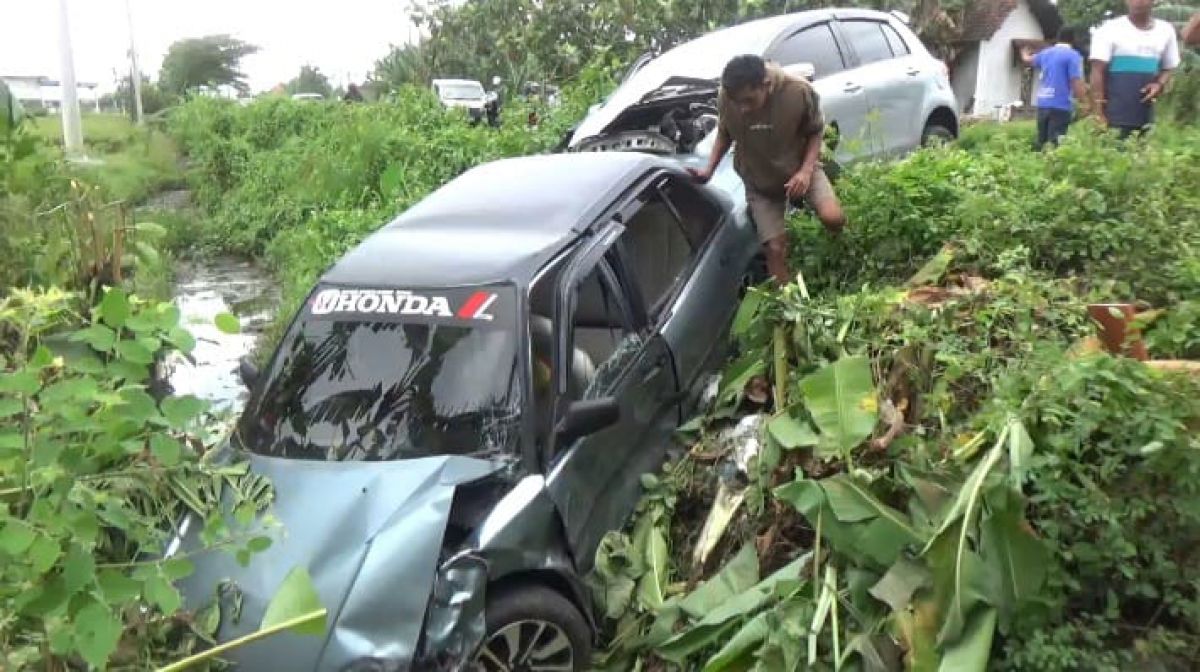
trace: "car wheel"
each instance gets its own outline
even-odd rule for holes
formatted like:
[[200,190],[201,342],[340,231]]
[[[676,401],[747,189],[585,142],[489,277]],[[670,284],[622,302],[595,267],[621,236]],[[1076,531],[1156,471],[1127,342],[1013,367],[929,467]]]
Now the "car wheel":
[[922,146],[935,146],[947,144],[953,141],[955,138],[954,134],[947,128],[938,124],[929,124],[924,129],[921,142]]
[[591,630],[578,609],[556,591],[542,586],[524,586],[501,592],[487,603],[485,614],[487,633],[482,646],[475,657],[473,669],[488,672],[583,672],[591,667]]

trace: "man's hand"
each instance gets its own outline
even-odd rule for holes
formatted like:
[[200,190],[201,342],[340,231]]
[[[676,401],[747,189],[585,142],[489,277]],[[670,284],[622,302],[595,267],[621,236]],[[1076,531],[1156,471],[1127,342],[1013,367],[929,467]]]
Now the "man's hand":
[[712,175],[712,171],[708,168],[703,169],[687,168],[687,172],[692,176],[693,180],[700,184],[705,184],[711,180]]
[[1152,102],[1162,93],[1163,85],[1160,83],[1156,81],[1148,84],[1140,90],[1143,95],[1141,102],[1145,103]]
[[805,195],[808,191],[812,177],[812,169],[801,168],[798,172],[789,179],[785,184],[785,190],[787,198],[793,200],[797,199]]

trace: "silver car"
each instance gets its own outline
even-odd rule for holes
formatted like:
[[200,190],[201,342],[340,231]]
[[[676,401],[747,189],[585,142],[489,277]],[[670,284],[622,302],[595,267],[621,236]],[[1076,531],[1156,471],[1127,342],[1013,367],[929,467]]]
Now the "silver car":
[[602,103],[594,107],[569,138],[565,148],[571,151],[633,150],[660,153],[706,153],[711,146],[716,120],[715,98],[720,74],[725,64],[737,54],[757,54],[790,72],[809,78],[819,95],[826,122],[836,133],[835,157],[840,164],[867,158],[901,155],[934,139],[953,139],[958,134],[958,109],[945,64],[933,57],[907,25],[902,14],[853,9],[820,9],[767,18],[719,30],[678,46],[653,59],[645,57],[636,62],[618,88]]

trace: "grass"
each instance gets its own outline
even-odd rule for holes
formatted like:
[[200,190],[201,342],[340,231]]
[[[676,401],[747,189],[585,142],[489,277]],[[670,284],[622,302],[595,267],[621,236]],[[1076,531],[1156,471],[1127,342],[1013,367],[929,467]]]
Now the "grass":
[[[183,173],[178,161],[179,155],[175,144],[171,138],[162,132],[136,126],[122,114],[90,113],[82,115],[82,127],[85,151],[88,157],[100,161],[95,165],[78,165],[73,168],[80,176],[105,188],[112,198],[137,203],[160,190],[183,182]],[[49,115],[37,118],[34,125],[35,132],[57,147],[62,145],[61,116]]]

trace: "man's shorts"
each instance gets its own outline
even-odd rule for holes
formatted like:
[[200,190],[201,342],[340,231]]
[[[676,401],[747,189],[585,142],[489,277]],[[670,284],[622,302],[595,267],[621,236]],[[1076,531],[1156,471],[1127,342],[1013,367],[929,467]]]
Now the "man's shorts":
[[[756,226],[760,242],[765,243],[786,233],[785,215],[788,203],[786,193],[781,190],[778,194],[767,194],[746,186],[746,196],[749,209]],[[837,199],[831,183],[823,170],[819,167],[814,169],[808,191],[804,194],[803,199],[810,207],[817,209],[829,201]]]

